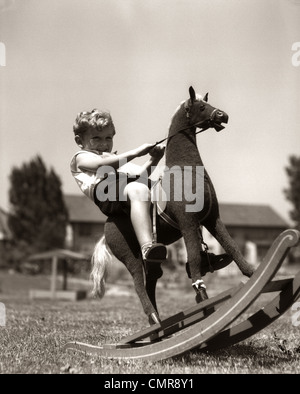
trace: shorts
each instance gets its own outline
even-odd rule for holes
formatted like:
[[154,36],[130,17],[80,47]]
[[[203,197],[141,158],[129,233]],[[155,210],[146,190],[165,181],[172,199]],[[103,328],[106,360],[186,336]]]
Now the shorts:
[[124,190],[127,184],[134,182],[140,182],[145,183],[149,186],[149,178],[146,179],[139,176],[129,176],[128,174],[119,172],[113,172],[108,174],[108,176],[96,185],[94,191],[94,201],[101,211],[101,212],[107,216],[119,215],[124,214],[130,215],[130,202],[127,196],[124,195]]

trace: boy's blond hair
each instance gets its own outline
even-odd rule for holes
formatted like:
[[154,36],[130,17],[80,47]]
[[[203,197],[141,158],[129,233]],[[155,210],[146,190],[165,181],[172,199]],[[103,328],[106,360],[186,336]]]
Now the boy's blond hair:
[[99,111],[98,109],[94,109],[91,111],[86,111],[78,113],[73,128],[74,134],[81,136],[90,128],[101,130],[106,127],[110,125],[114,126],[110,113],[106,111]]

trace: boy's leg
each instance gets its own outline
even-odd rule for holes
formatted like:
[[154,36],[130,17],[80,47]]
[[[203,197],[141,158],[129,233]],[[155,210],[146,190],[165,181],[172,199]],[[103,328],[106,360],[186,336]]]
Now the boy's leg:
[[161,244],[153,244],[152,225],[150,215],[150,193],[149,188],[145,184],[137,182],[132,182],[127,184],[124,190],[125,195],[130,199],[130,218],[143,254],[143,258],[149,260],[162,260],[166,258],[166,247]]

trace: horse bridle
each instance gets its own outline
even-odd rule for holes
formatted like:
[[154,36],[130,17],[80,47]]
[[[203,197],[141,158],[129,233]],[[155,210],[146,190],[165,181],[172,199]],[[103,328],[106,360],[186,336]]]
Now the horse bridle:
[[[195,135],[204,131],[212,127],[218,132],[223,129],[225,127],[218,124],[214,121],[214,117],[215,113],[219,110],[216,107],[211,113],[209,118],[203,121],[194,123],[195,124],[190,124],[187,126],[183,128],[178,130],[173,134],[155,143],[154,147],[155,146],[165,141],[169,140],[173,137],[179,133],[180,133],[192,128],[199,128],[206,124],[206,126],[205,126],[196,132],[195,131]],[[189,103],[188,105],[189,100],[185,100],[184,107],[186,112],[186,116],[189,120],[190,116],[190,108]]]

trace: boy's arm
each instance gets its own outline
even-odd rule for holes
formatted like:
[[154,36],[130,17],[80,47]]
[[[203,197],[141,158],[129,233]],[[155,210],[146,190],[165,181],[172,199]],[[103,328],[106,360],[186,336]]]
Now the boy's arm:
[[78,155],[76,159],[78,168],[82,170],[88,170],[95,171],[101,166],[110,166],[117,169],[126,161],[130,161],[137,157],[145,155],[152,149],[154,144],[144,144],[139,147],[130,151],[121,154],[115,155],[108,157],[102,157],[100,154],[99,156],[95,154],[94,156],[90,155],[82,154]]
[[149,176],[150,176],[152,172],[159,162],[163,156],[164,155],[165,147],[166,146],[161,145],[157,145],[149,152],[151,156],[149,160],[141,166],[141,171],[136,175],[141,175],[142,173],[146,171],[148,175]]

